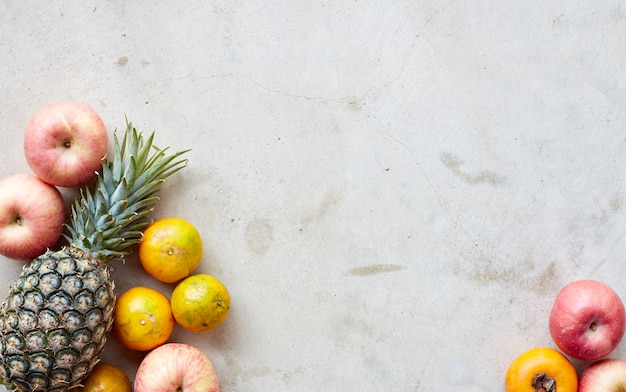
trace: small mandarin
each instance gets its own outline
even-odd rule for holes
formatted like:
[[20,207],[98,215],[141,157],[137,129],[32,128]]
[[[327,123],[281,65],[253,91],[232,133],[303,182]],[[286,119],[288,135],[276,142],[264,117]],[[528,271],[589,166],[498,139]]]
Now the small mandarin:
[[83,387],[78,389],[79,392],[109,392],[113,391],[118,392],[132,392],[132,384],[125,372],[121,369],[113,365],[105,363],[98,363],[89,374],[83,382]]
[[174,289],[172,293],[172,310],[175,320],[184,328],[193,332],[208,332],[218,327],[224,322],[228,315],[231,301],[229,292],[223,284],[216,278],[207,274],[197,274],[189,277],[180,282]]
[[166,342],[171,335],[174,327],[174,320],[168,298],[160,292],[151,288],[138,286],[130,289],[118,297],[115,308],[113,330],[120,341],[125,347],[135,350],[148,351]]
[[138,256],[140,261],[146,272],[159,281],[170,283],[176,282],[190,275],[199,265],[202,255],[203,247],[201,237],[197,229],[189,222],[180,218],[173,217],[161,219],[152,223],[144,232],[139,245]]

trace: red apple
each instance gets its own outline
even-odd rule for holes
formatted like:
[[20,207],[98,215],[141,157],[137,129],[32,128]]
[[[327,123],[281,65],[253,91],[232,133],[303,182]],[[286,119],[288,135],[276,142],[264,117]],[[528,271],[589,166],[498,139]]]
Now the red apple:
[[30,174],[15,174],[0,181],[0,254],[10,258],[19,259],[31,259],[41,254],[57,242],[62,232],[66,214],[64,200],[59,190],[55,187]]
[[618,294],[606,284],[593,280],[579,280],[571,283],[562,288],[557,296],[549,317],[549,328],[551,336],[558,347],[567,354],[575,358],[583,360],[595,360],[603,357],[612,352],[624,336],[626,319],[624,305]]
[[48,183],[59,186],[68,187],[83,185],[95,176],[96,171],[101,170],[102,160],[108,151],[108,136],[106,128],[100,116],[88,105],[77,102],[57,102],[42,107],[33,115],[27,125],[24,140],[24,150],[27,162],[35,174]]
[[604,359],[594,363],[589,366],[582,372],[579,383],[579,392],[622,392],[626,391],[626,361],[619,359]]
[[219,392],[219,383],[214,369],[208,357],[200,350],[190,345],[179,343],[167,343],[149,352],[140,364],[135,377],[134,392]]

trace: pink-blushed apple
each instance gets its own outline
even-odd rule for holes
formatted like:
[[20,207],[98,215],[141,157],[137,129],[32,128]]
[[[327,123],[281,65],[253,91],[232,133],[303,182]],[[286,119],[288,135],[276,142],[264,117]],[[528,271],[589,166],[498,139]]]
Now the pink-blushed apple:
[[66,215],[64,202],[61,192],[55,187],[30,174],[14,174],[0,181],[0,254],[13,259],[31,259],[41,254],[58,241],[62,232]]
[[37,110],[28,122],[24,137],[24,150],[27,162],[35,174],[43,180],[56,186],[71,187],[83,185],[95,176],[97,171],[102,168],[102,161],[108,150],[108,134],[105,126],[101,118],[91,107],[84,103],[69,101],[62,101],[49,104]]
[[593,363],[583,370],[579,382],[579,392],[622,392],[626,391],[626,360],[611,358],[609,359],[603,359]]
[[202,351],[195,347],[184,343],[166,343],[149,352],[139,365],[134,382],[135,392],[219,392],[219,382],[213,366],[210,360]]
[[561,350],[572,357],[583,360],[597,360],[611,353],[620,342],[623,337],[626,326],[626,316],[623,303],[618,294],[610,286],[595,280],[579,280],[570,283],[561,289],[556,298],[549,317],[549,330],[554,341]]

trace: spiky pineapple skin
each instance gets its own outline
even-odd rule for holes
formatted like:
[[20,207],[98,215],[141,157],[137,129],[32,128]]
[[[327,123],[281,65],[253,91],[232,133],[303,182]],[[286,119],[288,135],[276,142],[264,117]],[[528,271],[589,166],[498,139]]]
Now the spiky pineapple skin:
[[38,257],[24,267],[18,278],[10,288],[10,293],[0,309],[0,378],[9,390],[61,392],[78,386],[98,361],[112,326],[115,303],[114,283],[110,278],[110,267],[76,249],[67,247],[57,251],[49,251]]

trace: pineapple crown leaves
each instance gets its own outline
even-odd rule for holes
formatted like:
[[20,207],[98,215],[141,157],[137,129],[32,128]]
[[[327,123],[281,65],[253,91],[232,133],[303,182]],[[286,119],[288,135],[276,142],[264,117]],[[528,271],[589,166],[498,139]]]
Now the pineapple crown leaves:
[[143,231],[149,224],[147,217],[152,211],[158,199],[157,194],[163,181],[186,166],[187,160],[178,158],[189,150],[167,154],[167,149],[159,149],[153,145],[154,132],[145,138],[126,120],[127,126],[121,144],[116,133],[114,141],[114,155],[112,160],[103,159],[102,171],[97,175],[95,184],[92,188],[84,187],[71,209],[70,223],[65,225],[68,233],[63,235],[71,247],[86,253],[104,263],[122,258],[129,253],[128,249],[139,242]]

